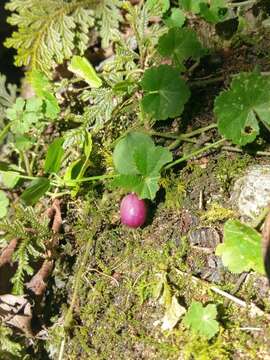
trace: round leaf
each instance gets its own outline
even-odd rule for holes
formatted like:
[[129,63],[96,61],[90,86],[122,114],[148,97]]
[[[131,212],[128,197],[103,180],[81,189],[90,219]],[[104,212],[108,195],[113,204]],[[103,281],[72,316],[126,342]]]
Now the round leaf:
[[185,103],[189,100],[190,92],[184,80],[180,78],[178,71],[169,65],[161,65],[158,67],[153,67],[145,71],[145,73],[142,79],[141,84],[145,94],[142,100],[142,106],[144,111],[152,115],[157,120],[164,120],[178,116],[183,112]]
[[217,118],[219,132],[226,138],[238,145],[242,146],[254,141],[259,132],[258,119],[270,126],[270,79],[254,72],[255,73],[243,73],[233,80],[230,89],[221,93],[215,100],[214,112]]

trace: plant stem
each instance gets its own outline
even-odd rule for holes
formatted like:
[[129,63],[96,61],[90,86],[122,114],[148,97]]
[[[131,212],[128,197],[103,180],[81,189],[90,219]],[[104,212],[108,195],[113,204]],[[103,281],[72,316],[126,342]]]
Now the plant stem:
[[11,126],[11,123],[8,123],[2,130],[0,133],[0,145],[8,133]]
[[178,164],[203,153],[210,149],[221,146],[221,145],[225,140],[226,139],[221,139],[214,143],[208,145],[189,154],[185,155],[178,159],[170,163],[166,166],[163,168],[166,170]]
[[26,171],[29,176],[32,176],[32,172],[28,157],[27,156],[25,152],[21,151],[20,150],[20,154],[24,162]]
[[36,180],[37,178],[38,177],[29,176],[20,174],[20,173],[13,171],[6,171],[0,170],[0,173],[4,173],[2,174],[8,173],[18,177],[22,179],[31,180]]
[[113,178],[119,176],[116,174],[109,174],[105,175],[102,175],[90,177],[78,179],[79,180],[74,180],[74,184],[76,182],[83,182],[99,180],[108,179]]
[[254,0],[245,0],[247,1],[237,2],[233,3],[232,1],[232,3],[228,3],[227,6],[228,7],[232,8],[235,7],[250,5],[252,5],[256,3],[258,1]]
[[167,138],[170,139],[180,140],[188,138],[195,136],[212,129],[217,127],[217,124],[214,123],[204,127],[198,129],[185,134],[181,134],[179,135],[171,133],[166,132],[164,133],[153,131],[148,132],[149,134],[149,135]]
[[213,123],[215,124],[211,124],[207,126],[200,128],[189,133],[185,134],[182,135],[183,138],[191,137],[195,136],[212,129],[217,127],[217,124]]
[[189,82],[189,85],[192,87],[199,87],[206,86],[210,84],[213,84],[219,82],[223,82],[225,78],[223,75],[218,77],[213,78],[198,80],[196,80]]
[[203,127],[199,129],[198,129],[186,134],[180,135],[178,139],[171,144],[168,148],[170,150],[172,150],[179,146],[182,141],[188,141],[188,140],[190,137],[198,135],[209,130],[217,127],[217,124],[210,124],[209,126]]
[[92,228],[93,230],[89,235],[88,240],[86,246],[84,250],[83,256],[78,269],[74,282],[73,292],[71,302],[67,312],[65,316],[64,323],[64,328],[67,330],[70,326],[72,320],[74,307],[77,300],[79,290],[81,281],[85,266],[86,266],[89,257],[90,251],[92,244],[94,235],[96,230],[97,224],[93,224]]

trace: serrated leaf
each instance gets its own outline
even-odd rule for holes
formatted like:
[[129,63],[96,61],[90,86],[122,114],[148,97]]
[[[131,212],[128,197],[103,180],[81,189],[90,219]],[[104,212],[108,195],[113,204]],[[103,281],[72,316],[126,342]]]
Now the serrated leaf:
[[4,218],[7,214],[7,212],[9,204],[9,200],[5,192],[1,190],[0,191],[0,219]]
[[184,25],[185,21],[186,18],[184,13],[181,9],[175,8],[174,7],[171,11],[171,15],[164,20],[165,24],[170,28],[177,27],[181,28]]
[[190,96],[190,92],[184,80],[180,78],[180,75],[178,71],[169,65],[161,65],[158,67],[153,67],[145,71],[144,75],[141,81],[141,85],[144,92],[144,96],[141,102],[144,111],[152,115],[157,120],[164,120],[178,116],[183,112],[185,103],[187,102]]
[[174,63],[174,65],[182,71],[185,71],[184,61],[190,58],[194,60],[198,59],[206,53],[198,39],[196,34],[193,30],[185,28],[182,29],[174,27],[169,30],[169,32],[163,35],[159,40],[158,45],[158,50],[160,54],[164,57],[168,57],[172,59]]
[[152,8],[156,5],[157,2],[160,2],[162,10],[162,13],[164,13],[169,10],[170,5],[170,1],[168,0],[147,0],[146,3],[147,7],[151,9]]
[[156,193],[159,188],[159,183],[160,175],[158,174],[152,175],[145,177],[138,175],[124,175],[122,174],[114,179],[112,182],[112,186],[119,187],[125,189],[129,192],[134,192],[142,199],[149,199],[154,200]]
[[207,339],[211,339],[219,330],[219,325],[216,320],[217,312],[216,305],[210,304],[205,307],[199,302],[193,301],[190,306],[183,320],[184,325],[190,328],[194,332],[203,337]]
[[200,11],[200,4],[206,1],[204,0],[179,0],[179,5],[186,11],[191,12],[195,14],[198,14]]
[[94,68],[90,63],[85,57],[77,56],[73,56],[70,63],[68,67],[68,69],[72,72],[77,76],[82,79],[86,82],[93,88],[98,88],[102,85],[102,81],[98,76]]
[[224,243],[217,246],[216,255],[221,256],[223,264],[233,273],[240,273],[246,271],[254,270],[260,273],[264,273],[264,268],[261,244],[261,235],[256,230],[245,224],[243,224],[237,220],[228,220],[224,227]]
[[62,144],[63,146],[64,139],[62,138],[56,138],[50,145],[47,151],[44,168],[46,173],[56,173],[60,170],[62,159],[64,155],[64,150]]
[[36,178],[38,179],[32,181],[27,189],[23,192],[21,196],[21,200],[27,205],[33,205],[49,190],[50,186],[50,181],[46,178],[41,178],[43,177],[39,178]]
[[270,79],[254,72],[252,73],[242,73],[232,81],[231,88],[221,93],[215,100],[214,112],[217,118],[219,132],[226,138],[230,140],[235,144],[242,146],[254,141],[259,133],[258,119],[270,126]]
[[171,300],[171,304],[167,308],[164,316],[162,320],[162,325],[161,327],[163,331],[172,330],[176,325],[182,316],[185,314],[186,310],[183,306],[180,305],[178,301],[176,296],[174,295]]
[[116,169],[120,175],[112,181],[112,185],[122,187],[130,191],[136,192],[140,198],[154,199],[155,195],[159,188],[160,171],[163,166],[164,165],[172,160],[172,155],[168,149],[155,145],[153,141],[148,135],[137,132],[131,132],[118,142],[113,153],[113,161]]
[[200,5],[200,15],[208,22],[214,24],[225,20],[227,13],[227,9],[226,4],[224,0],[211,0],[211,2],[209,3],[201,2]]

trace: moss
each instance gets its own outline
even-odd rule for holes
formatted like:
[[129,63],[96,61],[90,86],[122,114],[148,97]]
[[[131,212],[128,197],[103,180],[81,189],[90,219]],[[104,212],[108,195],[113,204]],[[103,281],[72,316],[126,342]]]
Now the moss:
[[235,212],[232,210],[224,207],[215,202],[213,202],[210,206],[210,208],[205,212],[203,214],[200,219],[202,220],[203,224],[207,225],[219,222],[222,222],[230,218],[232,218],[236,216]]
[[214,170],[214,174],[220,185],[223,192],[228,193],[234,181],[241,176],[241,175],[252,160],[250,156],[246,154],[244,155],[240,154],[229,156],[224,154],[218,158],[217,163]]

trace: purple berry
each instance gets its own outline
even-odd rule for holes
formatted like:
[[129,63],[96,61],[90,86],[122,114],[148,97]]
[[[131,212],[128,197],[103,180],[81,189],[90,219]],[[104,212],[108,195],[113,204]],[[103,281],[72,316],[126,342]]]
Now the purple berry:
[[120,211],[121,223],[128,226],[129,227],[133,228],[137,228],[141,226],[145,223],[147,214],[147,208],[146,204],[144,200],[139,199],[137,195],[133,193],[127,195],[122,199],[120,207]]

